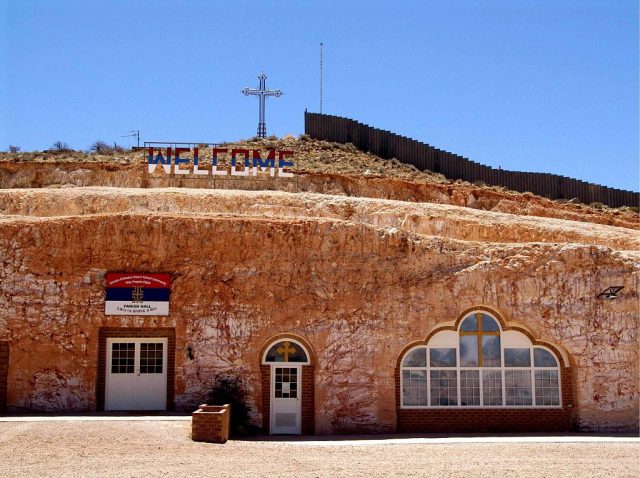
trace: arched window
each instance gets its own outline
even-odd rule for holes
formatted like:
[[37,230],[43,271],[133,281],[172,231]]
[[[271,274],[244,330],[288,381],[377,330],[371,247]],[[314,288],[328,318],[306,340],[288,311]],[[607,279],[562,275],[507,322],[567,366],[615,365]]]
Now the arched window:
[[286,362],[290,363],[307,364],[309,363],[308,355],[304,347],[297,341],[290,339],[284,339],[273,344],[266,352],[263,359],[263,363]]
[[518,331],[503,331],[498,321],[487,312],[473,312],[462,320],[457,331],[442,331],[433,335],[427,344],[411,348],[403,357],[401,363],[401,408],[448,407],[561,407],[559,360],[548,349],[533,344],[527,336]]

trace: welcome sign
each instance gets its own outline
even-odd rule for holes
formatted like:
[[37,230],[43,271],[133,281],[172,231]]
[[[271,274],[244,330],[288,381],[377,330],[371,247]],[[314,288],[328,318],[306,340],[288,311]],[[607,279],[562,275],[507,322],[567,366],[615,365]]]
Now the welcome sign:
[[105,315],[150,315],[169,316],[169,310],[170,274],[121,273],[108,272],[106,278]]
[[155,143],[149,146],[145,143],[148,156],[148,176],[174,176],[185,175],[191,177],[208,178],[214,178],[222,176],[265,176],[281,178],[295,176],[288,169],[294,166],[293,158],[294,152],[290,150],[269,149],[265,151],[257,149],[237,148],[221,148],[214,145],[210,148],[202,149],[184,142],[190,147],[181,147],[176,143],[161,145]]

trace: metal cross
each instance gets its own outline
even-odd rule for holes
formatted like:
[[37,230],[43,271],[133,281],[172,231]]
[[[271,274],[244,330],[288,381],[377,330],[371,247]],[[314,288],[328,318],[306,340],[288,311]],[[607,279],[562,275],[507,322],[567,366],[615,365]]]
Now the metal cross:
[[291,346],[289,341],[284,341],[282,346],[276,349],[276,351],[279,355],[283,355],[284,353],[284,362],[288,362],[289,360],[289,356],[290,352],[292,354],[296,352],[296,348]]
[[267,96],[281,97],[283,93],[279,89],[271,90],[266,89],[266,80],[267,76],[262,71],[258,77],[260,82],[258,89],[245,88],[241,91],[245,96],[254,95],[259,96],[259,119],[257,135],[261,138],[266,138],[265,108],[265,101]]

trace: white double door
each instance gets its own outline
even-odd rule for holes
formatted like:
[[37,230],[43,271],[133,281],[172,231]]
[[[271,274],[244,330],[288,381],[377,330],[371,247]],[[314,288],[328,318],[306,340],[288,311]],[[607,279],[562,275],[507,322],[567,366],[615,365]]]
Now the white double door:
[[301,422],[302,366],[281,366],[273,364],[271,368],[271,423],[270,430],[271,434],[301,434]]
[[166,410],[167,380],[167,338],[108,338],[107,343],[105,397],[105,410]]

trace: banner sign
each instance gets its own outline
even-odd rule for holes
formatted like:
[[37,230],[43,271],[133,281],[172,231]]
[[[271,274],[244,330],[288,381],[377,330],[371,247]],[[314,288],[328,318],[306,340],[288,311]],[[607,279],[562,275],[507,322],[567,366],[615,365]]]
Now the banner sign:
[[156,143],[149,145],[145,143],[148,156],[148,173],[150,177],[175,176],[185,175],[192,178],[214,178],[224,176],[265,176],[281,178],[295,176],[286,169],[293,167],[294,163],[291,159],[295,153],[290,150],[281,150],[271,149],[263,151],[257,149],[235,148],[231,149],[218,147],[214,145],[210,148],[200,148],[196,146],[179,147],[177,142],[162,147]]
[[169,316],[169,310],[170,274],[121,273],[108,272],[106,278],[105,315],[150,315]]

